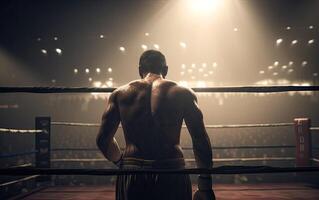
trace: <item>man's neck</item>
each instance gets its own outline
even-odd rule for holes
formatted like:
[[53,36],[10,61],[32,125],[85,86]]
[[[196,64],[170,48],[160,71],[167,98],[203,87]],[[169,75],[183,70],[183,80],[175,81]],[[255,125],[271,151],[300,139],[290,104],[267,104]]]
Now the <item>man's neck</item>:
[[163,79],[163,76],[160,74],[149,73],[145,75],[143,79],[147,81],[153,81],[157,79]]

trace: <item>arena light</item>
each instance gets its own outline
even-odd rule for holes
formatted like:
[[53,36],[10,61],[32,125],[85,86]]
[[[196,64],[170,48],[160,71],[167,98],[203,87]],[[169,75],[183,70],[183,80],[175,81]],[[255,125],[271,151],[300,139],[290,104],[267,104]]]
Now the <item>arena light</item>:
[[239,31],[237,30],[239,29],[235,27],[233,30],[235,32]]
[[284,41],[282,40],[284,39],[280,38],[276,40],[276,45],[278,46]]
[[260,69],[259,74],[264,74],[266,72],[262,70],[261,71]]
[[308,44],[313,44],[314,43],[314,39],[312,39],[308,41]]
[[56,37],[52,38],[56,41],[58,40],[58,37]]
[[154,46],[154,48],[158,50],[159,49],[159,45],[157,44],[152,45]]
[[55,49],[55,50],[58,55],[62,55],[62,49],[58,48]]
[[313,25],[312,25],[311,25],[308,27],[310,30],[315,28],[314,27]]
[[318,76],[318,73],[313,73],[313,76],[316,77]]
[[278,66],[279,65],[279,61],[275,61],[274,64],[274,66]]
[[119,50],[123,52],[125,51],[125,47],[121,46],[120,48],[119,46]]
[[103,39],[104,37],[104,35],[102,33],[99,37],[101,38],[99,39]]
[[183,63],[181,66],[182,69],[185,69],[186,67],[185,63],[184,65]]
[[218,65],[215,61],[212,66],[214,67],[212,68],[217,68]]
[[86,75],[87,74],[91,71],[87,68],[85,70]]
[[208,13],[212,11],[217,8],[218,4],[221,3],[221,0],[187,0],[188,5],[191,10],[197,13],[203,14]]
[[143,35],[147,36],[151,35],[147,32]]
[[47,54],[47,50],[45,49],[41,49],[41,53],[45,55]]
[[143,44],[142,43],[141,47],[144,51],[147,50],[147,45]]
[[74,74],[77,74],[78,73],[78,69],[76,68],[73,70]]
[[287,65],[283,65],[282,67],[283,71],[285,69],[287,69]]
[[296,45],[298,42],[298,40],[293,40],[291,43],[291,45]]
[[99,73],[101,72],[100,68],[96,68],[96,73],[100,74]]
[[112,72],[112,68],[109,67],[108,70],[109,74],[110,73]]
[[302,61],[301,65],[303,66],[301,67],[304,67],[309,63],[306,61]]
[[295,63],[293,61],[289,61],[288,65],[289,63],[289,66],[291,66]]
[[291,28],[292,27],[288,26],[287,25],[286,30],[291,30]]
[[102,83],[101,81],[95,81],[94,83],[93,81],[93,86],[96,87],[101,87]]
[[185,47],[187,46],[185,42],[180,42],[180,46],[183,48],[187,48]]
[[90,76],[88,80],[90,81],[88,82],[92,82],[92,80],[93,80]]

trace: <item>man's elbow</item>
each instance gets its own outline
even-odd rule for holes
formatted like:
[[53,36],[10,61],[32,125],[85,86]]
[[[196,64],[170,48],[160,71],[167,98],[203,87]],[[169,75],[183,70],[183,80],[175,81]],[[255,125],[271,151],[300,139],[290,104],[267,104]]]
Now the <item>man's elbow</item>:
[[100,150],[104,148],[102,147],[105,147],[105,143],[103,139],[103,137],[99,136],[97,136],[96,140],[96,144],[97,146]]

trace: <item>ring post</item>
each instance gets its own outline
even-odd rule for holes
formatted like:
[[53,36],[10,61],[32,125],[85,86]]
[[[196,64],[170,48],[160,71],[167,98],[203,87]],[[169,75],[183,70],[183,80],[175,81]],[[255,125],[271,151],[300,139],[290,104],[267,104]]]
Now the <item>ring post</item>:
[[[35,143],[36,151],[36,168],[50,168],[50,135],[51,121],[50,117],[36,117],[35,122],[35,129],[38,130],[44,130],[44,132],[36,134],[36,139]],[[37,178],[37,181],[41,182],[50,181],[50,176],[41,176]]]
[[311,164],[312,155],[311,138],[311,130],[310,132],[311,120],[308,118],[298,118],[294,119],[294,127],[296,139],[296,166],[299,167],[310,166]]

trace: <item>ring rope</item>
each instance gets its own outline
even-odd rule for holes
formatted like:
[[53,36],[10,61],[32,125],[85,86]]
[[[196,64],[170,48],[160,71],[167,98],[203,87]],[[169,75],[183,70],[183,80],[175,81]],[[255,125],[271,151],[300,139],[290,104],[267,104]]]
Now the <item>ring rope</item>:
[[311,127],[310,130],[313,131],[319,131],[319,127]]
[[25,175],[97,175],[112,176],[116,175],[137,174],[249,174],[272,173],[280,173],[303,172],[319,172],[319,167],[282,167],[260,166],[222,166],[210,169],[198,168],[176,169],[62,169],[52,168],[48,169],[40,168],[11,169],[10,168],[4,169],[0,169],[0,175],[18,175],[16,176]]
[[0,155],[0,159],[3,158],[8,158],[21,156],[30,155],[37,153],[39,151],[29,151],[27,152],[10,153],[1,153]]
[[[222,93],[220,92],[237,93],[270,93],[279,92],[302,91],[319,91],[319,86],[232,86],[230,87],[217,87],[191,88],[196,92],[217,92]],[[117,88],[108,88],[86,87],[0,87],[0,93],[108,93],[112,92]]]
[[[256,161],[291,161],[297,159],[294,157],[267,157],[257,158],[253,158],[247,157],[249,158],[215,158],[214,157],[213,162],[237,162]],[[66,159],[63,158],[59,159],[51,159],[51,162],[111,162],[103,158],[64,158]],[[195,159],[184,159],[186,163],[187,162],[195,162]]]
[[46,133],[46,131],[45,130],[41,130],[27,129],[16,129],[4,128],[0,128],[0,133],[20,133],[24,134],[35,133]]
[[[272,149],[279,148],[294,148],[297,146],[293,145],[269,145],[258,146],[251,145],[247,146],[214,146],[211,148],[216,150],[219,149],[223,150],[226,149],[257,149],[274,148]],[[101,151],[97,148],[52,148],[51,151]],[[193,150],[193,147],[185,147],[181,146],[182,150]],[[122,150],[125,148],[121,148]]]
[[[205,125],[205,128],[213,128],[217,129],[228,128],[249,128],[268,127],[289,127],[294,125],[294,123],[267,123],[265,124],[242,124],[224,125]],[[73,126],[92,127],[100,127],[100,124],[96,123],[86,123],[68,122],[51,122],[51,125],[62,126]],[[186,128],[185,124],[181,127]],[[121,125],[120,127],[122,127]]]
[[8,168],[21,168],[32,167],[33,166],[32,163],[26,163],[24,164],[18,165],[16,166],[12,166]]
[[315,158],[312,158],[312,161],[317,162],[319,163],[319,159]]
[[38,177],[41,175],[33,175],[23,178],[8,182],[0,184],[0,187],[4,187],[18,183],[25,181],[27,181]]

